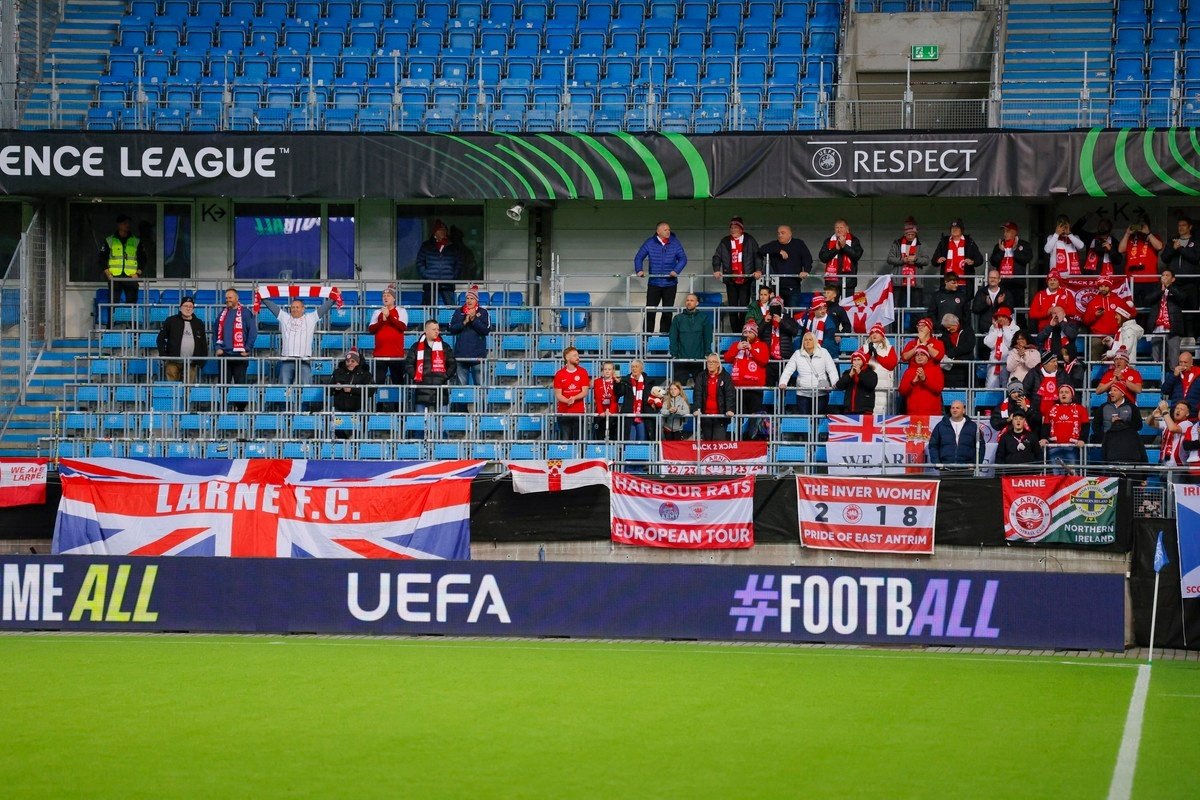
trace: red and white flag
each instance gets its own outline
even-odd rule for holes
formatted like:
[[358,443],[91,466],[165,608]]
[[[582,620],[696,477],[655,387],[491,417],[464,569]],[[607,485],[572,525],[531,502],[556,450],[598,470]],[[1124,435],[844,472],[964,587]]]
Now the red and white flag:
[[573,459],[571,460],[545,460],[505,461],[505,466],[512,474],[514,491],[518,493],[553,492],[564,491],[591,485],[609,485],[609,462],[602,459]]
[[[878,323],[886,328],[892,324],[895,318],[895,307],[891,275],[882,275],[875,280],[861,293],[857,292],[841,299],[839,303],[846,312],[851,321],[852,333],[867,335],[872,326]],[[860,294],[865,294],[865,302],[858,302],[855,297]]]
[[754,477],[704,483],[666,483],[614,471],[612,475],[610,512],[612,541],[635,546],[687,549],[743,549],[754,545],[753,513]]
[[46,500],[46,488],[47,458],[0,458],[0,507],[6,507],[37,504],[44,504]]
[[1081,275],[1071,275],[1062,277],[1062,282],[1067,289],[1073,293],[1076,307],[1082,313],[1099,293],[1098,286],[1099,280],[1103,277],[1108,277],[1112,282],[1112,295],[1131,301],[1133,297],[1129,279],[1122,276]]
[[933,553],[938,489],[939,481],[880,478],[845,478],[802,476],[797,479],[797,508],[802,546],[815,548],[880,553]]
[[769,443],[762,441],[705,441],[683,440],[683,441],[661,441],[663,468],[663,475],[748,475],[765,473]]
[[311,285],[295,285],[281,284],[279,285],[264,285],[259,287],[255,293],[253,303],[254,313],[258,313],[263,299],[281,300],[287,297],[290,303],[292,299],[301,298],[310,298],[333,299],[339,309],[343,307],[343,299],[339,287]]

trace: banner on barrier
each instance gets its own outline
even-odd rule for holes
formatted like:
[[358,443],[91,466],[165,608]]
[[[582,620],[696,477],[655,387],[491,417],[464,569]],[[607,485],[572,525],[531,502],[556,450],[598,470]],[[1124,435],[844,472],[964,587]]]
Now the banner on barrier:
[[400,462],[366,462],[253,459],[219,460],[181,459],[65,459],[61,462],[62,492],[52,546],[55,554],[418,559],[469,558],[470,481],[485,463],[481,461]]
[[706,441],[682,440],[682,441],[661,441],[663,475],[744,475],[765,474],[769,443],[765,441]]
[[1005,476],[1002,480],[1002,502],[1005,536],[1008,542],[1051,542],[1078,545],[1110,545],[1116,541],[1116,511],[1118,478],[1048,476]]
[[826,446],[829,475],[894,474],[921,474],[924,470],[927,445],[933,427],[942,418],[934,416],[901,415],[893,416],[858,415],[829,415],[829,438]]
[[820,569],[756,566],[515,562],[397,562],[300,559],[217,559],[0,556],[3,597],[0,629],[116,630],[438,635],[597,637],[1085,649],[1124,649],[1124,575],[876,569]]
[[46,488],[47,458],[0,458],[0,507],[7,507],[42,504],[46,503]]
[[934,480],[824,478],[805,476],[796,478],[800,542],[804,547],[864,552],[933,554],[935,523],[939,482]]
[[566,491],[591,485],[609,485],[609,463],[602,459],[583,459],[553,460],[505,461],[504,466],[511,472],[514,491],[521,494],[529,493]]
[[1181,578],[1181,595],[1184,599],[1200,597],[1200,485],[1184,484],[1173,484],[1174,491],[1177,527],[1179,566]]
[[640,546],[685,549],[739,549],[752,547],[754,543],[753,511],[754,479],[750,477],[716,482],[690,484],[661,482],[613,471],[611,487],[611,537],[613,542]]

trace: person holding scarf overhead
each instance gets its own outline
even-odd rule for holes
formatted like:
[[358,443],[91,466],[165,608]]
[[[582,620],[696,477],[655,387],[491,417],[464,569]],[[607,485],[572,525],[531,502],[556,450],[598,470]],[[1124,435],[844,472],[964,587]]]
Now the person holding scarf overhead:
[[406,359],[407,370],[413,384],[419,387],[414,392],[415,411],[435,410],[446,403],[447,397],[439,388],[448,384],[456,372],[456,357],[440,335],[440,326],[436,320],[427,320],[423,333],[409,350]]
[[745,232],[743,218],[734,216],[729,222],[729,234],[720,240],[712,257],[713,276],[723,281],[726,287],[728,310],[726,316],[730,332],[738,332],[743,324],[747,307],[752,302],[755,282],[762,276],[758,242],[749,234]]
[[857,274],[858,264],[864,253],[862,245],[850,231],[848,224],[844,219],[837,219],[835,223],[833,233],[819,251],[818,260],[825,265],[824,278],[826,282],[832,281],[844,283],[843,291],[852,294],[857,285]]

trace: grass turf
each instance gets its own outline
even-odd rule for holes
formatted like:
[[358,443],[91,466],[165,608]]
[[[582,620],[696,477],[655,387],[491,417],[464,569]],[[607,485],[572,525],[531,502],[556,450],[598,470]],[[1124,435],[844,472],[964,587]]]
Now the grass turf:
[[[1136,674],[1133,661],[675,644],[287,637],[0,635],[0,674],[6,695],[0,706],[0,771],[6,796],[347,797],[997,797],[1105,798]],[[1200,664],[1161,661],[1153,669],[1134,797],[1200,797],[1200,751],[1190,740],[1200,708]]]

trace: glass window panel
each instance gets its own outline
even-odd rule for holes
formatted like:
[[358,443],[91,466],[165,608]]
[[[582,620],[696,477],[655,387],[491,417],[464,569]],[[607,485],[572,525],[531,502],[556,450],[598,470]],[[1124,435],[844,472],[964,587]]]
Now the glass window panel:
[[481,258],[484,245],[484,218],[482,206],[457,206],[450,207],[403,205],[396,207],[396,227],[397,277],[402,280],[419,279],[415,264],[417,252],[423,242],[431,238],[435,220],[440,220],[446,224],[450,232],[450,240],[460,248],[463,259],[463,273],[459,276],[461,281],[480,280],[484,277]]
[[246,280],[316,280],[320,278],[321,247],[320,205],[315,204],[238,204],[235,209],[234,252],[236,278]]
[[100,262],[99,254],[106,238],[115,233],[115,219],[122,214],[131,216],[133,233],[141,239],[150,263],[142,265],[143,277],[153,278],[159,275],[156,260],[156,233],[157,205],[145,203],[71,203],[70,210],[69,280],[74,281],[97,282],[106,280],[103,266]]
[[163,210],[163,246],[164,278],[192,278],[192,206],[183,204],[167,204]]
[[355,276],[355,227],[354,206],[350,204],[330,204],[328,208],[328,241],[327,270],[328,278],[332,280],[353,280]]

